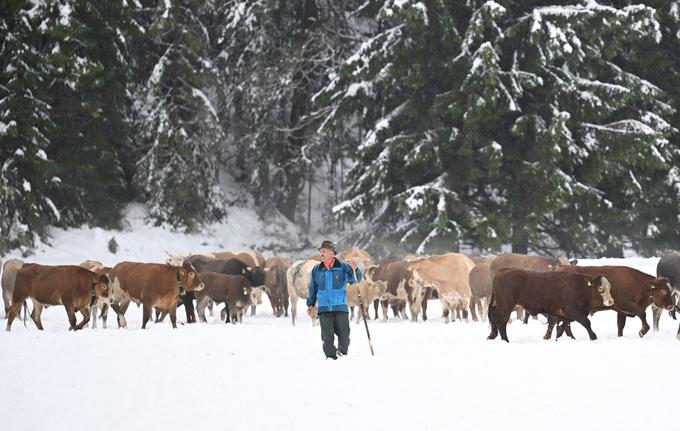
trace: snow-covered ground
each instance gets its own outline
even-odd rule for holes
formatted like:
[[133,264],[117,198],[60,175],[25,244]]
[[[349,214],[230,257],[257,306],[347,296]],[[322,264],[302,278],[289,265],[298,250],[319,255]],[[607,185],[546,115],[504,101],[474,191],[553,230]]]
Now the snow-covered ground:
[[[592,318],[598,341],[590,341],[581,325],[572,324],[576,340],[544,341],[545,319],[531,320],[527,326],[515,321],[508,328],[509,343],[487,340],[488,324],[467,322],[441,323],[439,301],[429,302],[427,322],[369,321],[376,356],[371,356],[363,325],[352,324],[350,355],[337,361],[324,360],[319,331],[304,314],[295,328],[287,318],[274,318],[266,297],[256,316],[247,316],[242,325],[227,325],[214,318],[206,324],[181,325],[174,331],[168,321],[141,330],[141,309],[131,306],[127,313],[129,329],[118,330],[112,315],[107,329],[69,331],[64,307],[51,307],[42,314],[45,331],[38,331],[31,322],[14,321],[11,332],[0,331],[0,429],[5,430],[276,430],[449,429],[474,430],[604,430],[677,429],[674,407],[680,378],[673,364],[680,354],[680,343],[675,338],[677,323],[664,314],[660,331],[638,338],[639,319],[628,319],[624,338],[617,338],[615,313],[602,311]],[[91,258],[112,265],[121,260],[163,261],[166,251],[172,254],[242,248],[267,243],[267,233],[253,228],[252,214],[234,212],[228,226],[215,227],[202,235],[182,235],[144,226],[139,219],[125,232],[108,232],[97,229],[56,231],[50,247],[44,246],[26,260],[48,264],[78,263]],[[624,264],[654,274],[658,258],[620,259],[582,260],[582,264]],[[112,235],[121,248],[114,256],[106,247]],[[179,321],[185,321],[183,309],[178,312]]]

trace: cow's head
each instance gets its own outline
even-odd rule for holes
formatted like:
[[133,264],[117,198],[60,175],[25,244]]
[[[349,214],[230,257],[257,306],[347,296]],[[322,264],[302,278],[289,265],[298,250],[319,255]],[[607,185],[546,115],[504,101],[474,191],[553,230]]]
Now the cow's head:
[[184,287],[187,291],[199,291],[205,288],[203,283],[200,279],[196,270],[192,263],[190,261],[186,260],[178,270],[179,279],[182,283]]
[[374,279],[373,278],[373,277],[378,268],[378,266],[376,265],[372,265],[368,267],[367,266],[366,270],[363,275],[364,275],[364,278],[369,281]]
[[374,298],[381,298],[385,295],[387,288],[386,282],[379,280],[380,281],[371,282],[367,282],[370,289],[372,289],[374,293]]
[[615,303],[611,294],[611,285],[609,281],[602,275],[597,276],[592,278],[588,278],[586,283],[589,288],[591,292],[591,297],[595,295],[598,299],[598,303],[601,299],[603,305],[609,307]]
[[650,299],[652,300],[653,304],[662,309],[670,310],[674,308],[674,304],[671,286],[668,279],[664,277],[658,277],[651,281],[650,286],[651,290],[650,295]]
[[250,296],[251,304],[254,305],[261,305],[262,303],[262,296],[266,288],[267,287],[261,286],[259,287],[253,287],[250,292]]
[[254,286],[266,286],[266,273],[265,269],[259,266],[247,266],[249,267],[244,267],[242,271],[242,275],[246,277],[252,284]]
[[96,298],[98,303],[103,304],[110,304],[112,301],[112,297],[110,293],[110,287],[111,281],[106,273],[101,275],[98,275],[93,278],[93,284]]

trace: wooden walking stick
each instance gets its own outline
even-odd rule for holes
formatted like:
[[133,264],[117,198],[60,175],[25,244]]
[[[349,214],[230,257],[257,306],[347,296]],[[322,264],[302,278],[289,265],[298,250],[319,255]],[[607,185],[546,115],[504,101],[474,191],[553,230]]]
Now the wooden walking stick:
[[[362,316],[366,331],[370,349],[372,356],[375,356],[374,350],[372,346],[372,343],[367,321],[363,307],[363,302],[361,296],[360,290],[360,286],[358,286],[358,294],[359,302]],[[354,269],[353,267],[354,278],[358,285],[358,280],[355,267]]]

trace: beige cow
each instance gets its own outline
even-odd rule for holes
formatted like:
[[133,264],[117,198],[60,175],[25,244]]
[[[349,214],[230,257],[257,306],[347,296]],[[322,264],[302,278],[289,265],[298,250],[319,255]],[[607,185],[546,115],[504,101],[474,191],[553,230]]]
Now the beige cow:
[[3,266],[2,277],[2,292],[4,304],[5,316],[7,316],[11,304],[17,273],[24,263],[24,261],[17,259],[10,259],[5,262]]
[[[300,260],[293,263],[287,272],[287,286],[291,309],[291,315],[292,323],[294,326],[297,318],[297,307],[298,299],[306,300],[309,296],[309,284],[313,268],[319,264],[319,262],[315,260]],[[315,325],[317,319],[313,319],[312,324]]]
[[[469,282],[469,273],[475,265],[473,260],[465,255],[457,253],[447,253],[407,263],[407,267],[417,272],[426,284],[435,288],[442,306],[443,316],[445,323],[449,323],[449,314],[459,312],[466,317],[472,295]],[[418,310],[411,311],[418,313],[422,298],[416,303]],[[455,314],[451,316],[451,320],[455,320]]]
[[[364,314],[368,320],[368,306],[375,300],[379,300],[385,296],[387,288],[386,282],[382,281],[371,282],[364,279],[357,284],[350,285],[347,289],[347,301],[351,313],[350,320],[354,318],[354,306],[362,306]],[[356,323],[361,323],[361,309],[357,313]]]
[[469,274],[469,282],[472,293],[470,308],[473,321],[477,321],[478,320],[476,312],[479,311],[481,320],[485,321],[492,292],[492,288],[490,272],[490,262],[481,262],[476,264]]

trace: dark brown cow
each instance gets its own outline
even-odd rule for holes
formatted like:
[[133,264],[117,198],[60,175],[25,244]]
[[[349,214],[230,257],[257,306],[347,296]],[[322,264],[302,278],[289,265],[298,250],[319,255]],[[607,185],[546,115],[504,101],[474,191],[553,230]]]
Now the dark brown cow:
[[246,251],[232,252],[224,252],[210,253],[216,259],[221,259],[223,260],[235,258],[243,262],[247,265],[253,267],[261,267],[265,266],[265,259],[263,255],[258,251],[254,250],[244,250]]
[[204,310],[209,300],[219,303],[226,303],[225,310],[228,310],[225,321],[235,323],[237,319],[241,324],[244,310],[256,301],[252,284],[246,277],[239,275],[229,275],[211,272],[202,272],[201,277],[205,285],[205,289],[196,293],[198,314],[201,321],[206,322]]
[[[109,278],[105,275],[99,275],[81,267],[69,265],[53,266],[34,264],[24,264],[16,275],[15,286],[12,298],[12,304],[8,314],[7,331],[10,331],[12,322],[21,308],[29,297],[41,305],[64,305],[68,316],[71,330],[78,330],[83,328],[90,319],[89,307],[99,301],[106,302],[110,301],[109,292]],[[39,313],[34,314],[34,320],[39,330],[43,329]],[[81,323],[77,323],[76,312],[81,312],[83,319]]]
[[109,276],[114,282],[118,281],[124,294],[122,300],[111,306],[117,314],[119,327],[126,327],[125,313],[131,300],[143,306],[143,321],[142,328],[144,329],[151,316],[152,311],[154,307],[161,311],[167,311],[170,315],[172,326],[176,329],[176,310],[182,293],[202,290],[204,286],[196,270],[190,262],[186,261],[179,267],[162,264],[127,262],[122,262],[118,264],[109,272]]
[[[642,322],[642,329],[638,332],[641,338],[649,331],[650,327],[646,320],[646,308],[653,303],[661,308],[671,310],[673,306],[670,286],[667,278],[657,278],[632,268],[621,266],[573,266],[559,267],[560,272],[582,273],[591,276],[598,274],[604,275],[611,282],[611,293],[614,300],[613,307],[595,307],[592,312],[610,309],[617,311],[618,337],[622,336],[626,318],[637,316]],[[553,328],[549,327],[549,332]]]
[[576,321],[585,327],[592,341],[597,338],[591,327],[588,317],[589,311],[598,307],[611,306],[614,302],[610,293],[611,287],[606,278],[600,275],[592,277],[577,273],[561,272],[538,272],[515,269],[504,269],[497,272],[492,283],[492,297],[488,315],[492,328],[488,339],[495,339],[500,331],[502,340],[508,342],[506,328],[510,315],[516,306],[521,305],[530,315],[544,314],[568,321]]
[[[668,278],[672,289],[673,301],[675,304],[674,308],[670,313],[673,318],[676,319],[676,311],[680,311],[680,252],[674,251],[661,257],[657,265],[657,276]],[[659,326],[659,322],[662,310],[653,304],[652,303],[653,317],[653,330],[658,332]],[[680,327],[679,325],[676,338],[680,340]]]
[[265,265],[269,270],[265,275],[265,284],[267,287],[267,293],[275,316],[279,317],[283,316],[288,317],[288,313],[289,299],[287,285],[287,271],[293,263],[289,260],[278,256],[267,259]]
[[478,310],[482,319],[486,316],[492,293],[492,286],[490,270],[490,263],[487,261],[477,262],[469,275],[469,282],[472,293],[472,295],[470,307],[473,321],[477,321],[476,311]]

